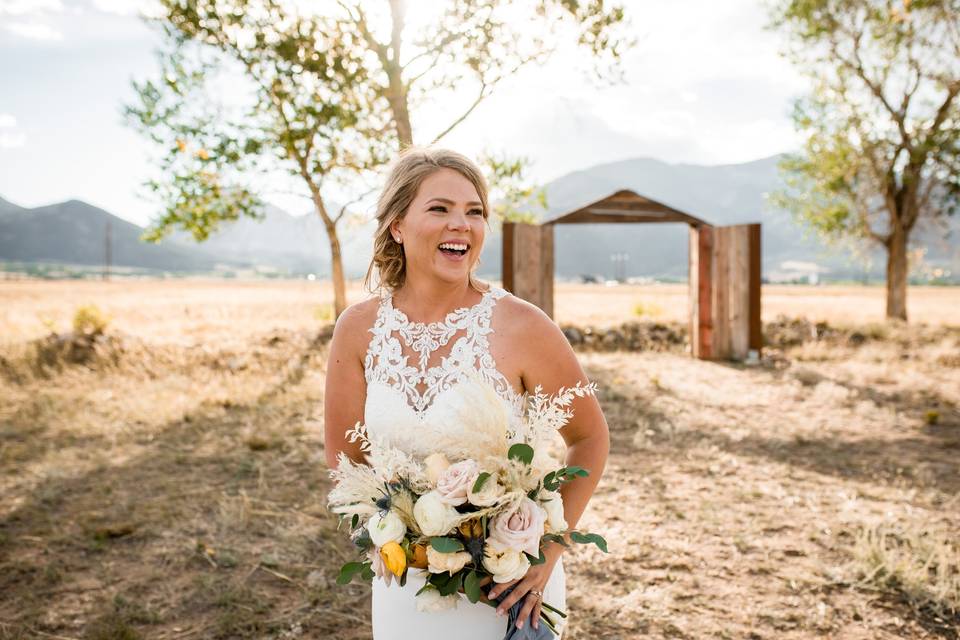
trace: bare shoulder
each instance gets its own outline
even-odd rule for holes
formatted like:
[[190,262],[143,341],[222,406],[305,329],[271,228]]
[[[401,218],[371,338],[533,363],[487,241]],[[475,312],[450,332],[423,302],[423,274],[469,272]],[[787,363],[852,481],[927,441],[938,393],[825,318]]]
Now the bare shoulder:
[[513,339],[524,341],[538,337],[542,338],[547,335],[562,336],[562,332],[553,320],[537,306],[512,294],[504,297],[497,304],[502,307],[501,312],[500,332],[508,334]]
[[535,357],[544,351],[551,351],[561,346],[568,346],[567,340],[560,328],[540,307],[514,295],[503,296],[497,304],[502,305],[502,319],[499,324],[498,333],[505,334],[512,346],[530,354]]
[[374,325],[379,305],[379,298],[373,297],[348,306],[339,316],[334,329],[333,340],[336,345],[348,352],[361,355],[366,349],[370,339],[369,329]]

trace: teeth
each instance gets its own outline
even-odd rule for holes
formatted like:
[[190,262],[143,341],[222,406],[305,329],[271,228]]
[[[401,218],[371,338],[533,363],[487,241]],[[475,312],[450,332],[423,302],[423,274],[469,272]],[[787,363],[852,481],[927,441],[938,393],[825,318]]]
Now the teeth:
[[444,248],[449,249],[462,251],[466,251],[468,248],[466,244],[442,243],[444,244],[439,245],[439,248],[444,249]]

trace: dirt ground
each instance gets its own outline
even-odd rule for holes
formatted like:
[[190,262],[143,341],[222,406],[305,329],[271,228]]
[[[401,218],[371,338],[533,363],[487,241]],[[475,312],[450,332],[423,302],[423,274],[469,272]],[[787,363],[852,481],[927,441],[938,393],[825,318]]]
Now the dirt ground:
[[[322,442],[323,375],[326,349],[324,285],[313,283],[3,283],[0,290],[0,640],[46,638],[105,640],[147,638],[370,638],[368,585],[334,585],[337,570],[352,550],[324,507],[328,488]],[[955,533],[960,526],[960,328],[945,321],[960,305],[957,290],[911,290],[911,314],[931,325],[864,330],[864,342],[810,340],[782,351],[769,348],[760,366],[693,361],[682,353],[582,353],[584,367],[601,388],[600,399],[611,429],[612,451],[606,474],[580,525],[606,535],[610,555],[583,546],[567,556],[569,639],[691,638],[809,639],[960,638],[960,554]],[[556,300],[561,321],[614,324],[641,302],[647,318],[683,319],[683,288],[661,299],[649,288],[613,293],[561,287]],[[874,323],[882,312],[882,290],[764,290],[764,320],[801,308],[813,319],[849,325]],[[93,302],[113,317],[103,339],[71,362],[39,339],[52,328],[65,332],[76,306]],[[936,548],[919,573],[909,571],[911,559]]]

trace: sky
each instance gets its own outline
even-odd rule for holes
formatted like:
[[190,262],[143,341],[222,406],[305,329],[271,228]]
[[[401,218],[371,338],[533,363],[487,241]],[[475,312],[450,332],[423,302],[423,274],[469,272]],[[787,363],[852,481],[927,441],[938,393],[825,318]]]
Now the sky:
[[[781,36],[765,29],[764,0],[679,0],[668,3],[645,0],[626,0],[624,4],[638,44],[623,57],[624,83],[602,87],[588,80],[576,50],[559,50],[543,68],[528,68],[503,82],[443,144],[474,156],[485,150],[525,156],[531,161],[530,179],[543,183],[572,171],[627,158],[650,157],[669,162],[716,165],[744,162],[796,149],[800,142],[789,116],[793,101],[808,85],[779,53]],[[150,0],[0,0],[0,193],[0,197],[27,208],[77,198],[140,225],[147,225],[160,206],[146,198],[141,184],[151,175],[151,146],[122,120],[122,106],[135,98],[130,81],[156,77],[158,66],[153,52],[160,41],[154,27],[148,27],[137,14]],[[267,199],[294,214],[306,213],[310,204],[294,195],[272,194]],[[416,117],[414,124],[445,121],[441,105]]]

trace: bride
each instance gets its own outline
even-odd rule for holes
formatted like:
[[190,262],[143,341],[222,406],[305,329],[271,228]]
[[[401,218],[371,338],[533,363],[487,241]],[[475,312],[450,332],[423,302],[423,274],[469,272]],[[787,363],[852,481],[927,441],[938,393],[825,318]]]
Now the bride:
[[[358,444],[349,442],[345,432],[358,422],[364,423],[369,433],[387,438],[414,454],[430,454],[430,432],[439,429],[454,436],[460,427],[448,416],[455,415],[458,383],[466,366],[475,370],[495,388],[512,410],[521,411],[521,394],[540,385],[546,394],[588,380],[561,330],[542,310],[497,287],[478,281],[474,275],[488,227],[489,208],[487,186],[478,166],[463,156],[447,149],[411,149],[404,152],[394,165],[377,205],[378,227],[366,285],[376,276],[380,295],[350,306],[338,318],[330,347],[325,390],[325,456],[332,469],[341,451],[357,463],[364,460]],[[547,562],[532,566],[522,579],[491,586],[485,597],[493,600],[514,586],[497,608],[461,599],[456,609],[441,611],[417,611],[414,595],[425,581],[412,573],[404,588],[374,580],[372,598],[373,640],[447,640],[498,640],[504,636],[506,613],[517,601],[524,601],[515,626],[530,624],[538,630],[541,602],[565,608],[565,579],[561,556],[566,547],[551,541],[543,550]],[[606,421],[594,396],[573,400],[574,418],[559,431],[566,445],[566,464],[586,468],[591,474],[561,487],[567,528],[574,529],[599,480],[608,455],[609,441]]]

